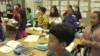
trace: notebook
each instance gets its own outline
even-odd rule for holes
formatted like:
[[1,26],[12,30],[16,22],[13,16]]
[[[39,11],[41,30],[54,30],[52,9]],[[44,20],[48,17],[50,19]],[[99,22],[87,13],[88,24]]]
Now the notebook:
[[39,39],[39,35],[28,35],[24,41],[27,42],[35,42]]
[[7,44],[1,47],[0,48],[0,52],[5,53],[7,53],[17,48],[19,44],[20,46],[21,44],[22,43],[12,40],[10,41],[9,41],[6,43]]

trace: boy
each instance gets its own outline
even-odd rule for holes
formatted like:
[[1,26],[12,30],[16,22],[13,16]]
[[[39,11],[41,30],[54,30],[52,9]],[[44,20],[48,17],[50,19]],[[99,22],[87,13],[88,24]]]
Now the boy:
[[51,27],[50,29],[49,42],[48,41],[49,49],[50,50],[47,55],[48,56],[74,56],[72,54],[65,49],[74,39],[75,35],[73,30],[71,26],[70,25],[66,23],[67,24],[64,23],[62,24],[58,24]]

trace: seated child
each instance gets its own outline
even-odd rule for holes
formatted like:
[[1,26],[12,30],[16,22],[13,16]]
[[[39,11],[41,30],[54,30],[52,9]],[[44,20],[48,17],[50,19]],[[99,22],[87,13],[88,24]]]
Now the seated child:
[[70,25],[66,23],[66,25],[64,22],[63,24],[59,24],[53,25],[50,29],[49,42],[48,41],[49,49],[50,50],[47,55],[48,56],[74,56],[72,54],[65,49],[69,44],[70,46],[70,44],[74,39],[75,35],[73,30],[71,26]]

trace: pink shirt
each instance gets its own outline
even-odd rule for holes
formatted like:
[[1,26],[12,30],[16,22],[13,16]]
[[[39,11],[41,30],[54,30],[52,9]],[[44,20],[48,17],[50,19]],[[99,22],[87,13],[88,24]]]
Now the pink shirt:
[[86,28],[83,35],[81,39],[82,44],[86,47],[86,46],[91,47],[91,51],[90,56],[100,56],[100,25],[93,31],[92,36],[92,41],[89,40],[89,38],[91,30],[91,26],[86,27]]

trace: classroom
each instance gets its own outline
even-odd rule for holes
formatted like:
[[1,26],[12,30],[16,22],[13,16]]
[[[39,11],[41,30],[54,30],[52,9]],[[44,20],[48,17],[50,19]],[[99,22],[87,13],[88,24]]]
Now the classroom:
[[100,17],[100,0],[0,0],[0,56],[100,56]]

